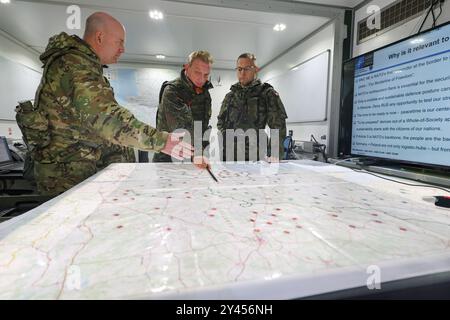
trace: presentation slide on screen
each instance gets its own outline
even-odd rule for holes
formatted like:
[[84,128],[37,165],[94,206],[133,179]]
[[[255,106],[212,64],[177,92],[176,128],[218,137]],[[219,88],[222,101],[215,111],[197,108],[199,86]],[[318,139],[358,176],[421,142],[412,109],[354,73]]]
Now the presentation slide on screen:
[[375,52],[372,56],[361,56],[356,62],[354,93],[352,139],[352,153],[356,154],[439,165],[450,166],[450,25]]

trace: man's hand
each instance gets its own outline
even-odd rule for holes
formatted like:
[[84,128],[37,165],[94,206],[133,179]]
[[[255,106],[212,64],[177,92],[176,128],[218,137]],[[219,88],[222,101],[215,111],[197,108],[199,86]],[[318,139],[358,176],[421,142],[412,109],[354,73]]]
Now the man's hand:
[[167,139],[165,146],[161,151],[162,152],[169,155],[174,158],[179,160],[188,159],[192,157],[194,149],[191,144],[181,141],[185,133],[170,133]]
[[193,162],[196,167],[200,169],[211,169],[211,166],[209,162],[208,158],[207,158],[203,156],[194,156],[193,158]]

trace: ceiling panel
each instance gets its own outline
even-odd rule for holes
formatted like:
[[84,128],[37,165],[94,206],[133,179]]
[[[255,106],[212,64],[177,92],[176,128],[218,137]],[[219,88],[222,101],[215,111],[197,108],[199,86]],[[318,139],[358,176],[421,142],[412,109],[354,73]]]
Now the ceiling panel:
[[[82,30],[84,27],[84,21],[89,14],[99,10],[106,11],[120,20],[125,26],[127,31],[126,52],[120,61],[135,62],[162,63],[154,57],[157,53],[167,55],[165,63],[182,65],[187,55],[194,50],[200,49],[209,50],[216,59],[215,68],[234,68],[235,58],[242,52],[253,52],[257,55],[259,65],[264,65],[309,34],[327,22],[328,18],[291,14],[281,14],[163,1],[136,0],[127,2],[117,0],[73,1],[69,0],[51,1],[12,1],[10,5],[0,5],[0,29],[27,45],[42,53],[49,37],[62,31],[83,35],[81,30],[68,30],[66,24],[67,15],[66,10],[69,4],[78,4],[82,9]],[[151,20],[148,15],[149,9],[159,9],[166,15],[162,21]],[[273,26],[277,23],[284,23],[287,27],[284,32],[273,32]]]

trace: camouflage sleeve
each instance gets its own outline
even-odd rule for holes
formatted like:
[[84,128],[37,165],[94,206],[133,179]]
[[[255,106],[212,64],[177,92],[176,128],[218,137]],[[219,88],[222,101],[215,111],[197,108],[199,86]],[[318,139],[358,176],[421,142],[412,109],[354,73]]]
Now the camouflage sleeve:
[[175,86],[169,85],[164,91],[159,109],[159,111],[161,114],[161,119],[165,124],[164,128],[171,132],[175,131],[177,129],[187,129],[193,138],[193,122],[192,113],[189,106],[180,98],[178,94]]
[[72,91],[73,103],[79,113],[82,123],[95,134],[105,140],[111,143],[131,147],[135,147],[144,150],[152,150],[159,151],[164,148],[168,136],[168,132],[161,132],[150,126],[136,119],[132,113],[118,104],[115,99],[112,88],[104,81],[103,76],[100,72],[96,72],[96,67],[88,64],[80,57],[73,54],[69,54],[63,57],[65,64],[67,67],[66,71],[71,73],[71,82],[67,84],[68,88]]
[[207,106],[206,105],[207,109],[205,117],[205,126],[207,126],[203,129],[206,130],[206,129],[209,124],[211,118],[212,112],[212,106],[210,94],[208,91],[207,93],[208,96],[207,99],[209,102]]
[[279,95],[277,91],[271,88],[266,92],[267,110],[267,122],[268,126],[272,129],[279,129],[279,158],[282,159],[284,155],[284,151],[283,142],[286,137],[287,132],[286,127],[286,121],[287,115],[283,104]]
[[227,112],[229,102],[231,95],[229,92],[225,97],[222,103],[221,108],[218,115],[218,119],[217,126],[219,131],[222,132],[228,128],[224,127],[226,126],[226,122],[225,124]]
[[210,121],[212,113],[212,103],[211,97],[209,91],[207,91],[206,94],[205,110],[204,114],[204,118],[202,124],[202,137],[205,141],[202,141],[203,149],[205,149],[208,145],[209,147],[209,143],[211,136],[211,130],[209,130],[210,125]]

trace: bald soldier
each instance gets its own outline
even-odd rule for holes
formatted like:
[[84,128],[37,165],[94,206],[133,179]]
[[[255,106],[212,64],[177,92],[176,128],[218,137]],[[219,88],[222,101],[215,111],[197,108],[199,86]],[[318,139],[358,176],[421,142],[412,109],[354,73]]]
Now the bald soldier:
[[[250,53],[243,53],[238,58],[236,68],[237,76],[239,81],[230,88],[230,92],[225,96],[219,113],[217,126],[223,137],[222,148],[222,157],[224,161],[246,160],[244,161],[264,159],[275,162],[282,158],[284,154],[283,143],[286,133],[286,121],[287,115],[279,94],[275,90],[270,84],[261,82],[257,77],[259,69],[256,64],[256,59],[254,55]],[[271,130],[271,139],[278,139],[278,150],[267,150],[267,141],[262,141],[262,139],[268,139],[263,131],[267,125]],[[245,139],[252,136],[252,130],[254,133],[255,141],[254,145]],[[226,134],[227,128],[235,132],[231,138]],[[238,143],[240,139],[239,135],[243,135],[243,147]]]
[[113,90],[103,74],[103,65],[116,63],[124,51],[125,33],[123,25],[107,13],[98,12],[93,14],[87,19],[84,37],[81,39],[75,35],[70,36],[63,32],[49,39],[45,52],[39,57],[44,64],[43,76],[36,94],[34,106],[30,111],[29,106],[19,105],[17,119],[30,150],[30,157],[34,165],[34,175],[39,193],[52,196],[63,192],[77,184],[113,162],[121,162],[134,161],[134,157],[127,148],[134,147],[143,150],[153,150],[180,158],[190,158],[192,154],[192,146],[179,140],[181,136],[157,130],[139,121],[126,109],[120,106],[115,100]]

